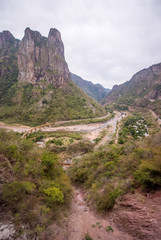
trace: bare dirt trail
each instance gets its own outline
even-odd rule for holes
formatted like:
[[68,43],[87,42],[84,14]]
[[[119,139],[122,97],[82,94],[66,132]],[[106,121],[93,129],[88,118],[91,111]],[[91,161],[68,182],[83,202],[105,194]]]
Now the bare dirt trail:
[[115,239],[124,240],[131,240],[130,236],[126,235],[125,233],[121,233],[116,227],[114,223],[111,227],[111,223],[107,217],[100,216],[95,214],[87,205],[85,200],[84,199],[84,195],[83,193],[80,189],[76,188],[74,190],[74,195],[72,203],[72,213],[69,218],[67,227],[69,232],[69,234],[67,239],[70,240],[84,240],[87,233],[93,240],[117,240]]
[[161,120],[156,114],[153,110],[150,110],[150,111],[155,119],[157,119],[158,124],[161,125]]
[[31,129],[30,126],[28,126],[17,124],[6,124],[2,122],[0,122],[0,128],[3,128],[8,130],[12,130],[12,131],[21,133],[27,131]]
[[54,240],[52,239],[59,240],[81,240],[90,239],[84,237],[88,235],[92,240],[131,240],[133,239],[129,235],[124,232],[120,231],[116,226],[116,225],[107,215],[105,216],[99,215],[97,214],[87,206],[86,202],[84,198],[84,194],[82,190],[78,188],[73,187],[74,192],[71,209],[69,215],[62,224],[64,225],[59,227],[54,224],[49,227],[50,235],[42,239]]

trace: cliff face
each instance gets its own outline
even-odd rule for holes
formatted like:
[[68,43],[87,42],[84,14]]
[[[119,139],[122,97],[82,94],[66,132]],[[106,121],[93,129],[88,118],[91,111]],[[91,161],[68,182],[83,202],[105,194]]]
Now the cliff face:
[[64,48],[59,31],[55,29],[50,29],[49,33],[48,38],[42,36],[39,32],[30,30],[28,27],[25,31],[25,35],[20,44],[18,55],[18,63],[19,73],[18,80],[21,82],[26,82],[34,84],[45,81],[49,84],[51,84],[57,87],[62,87],[67,80],[70,79],[70,75],[67,64],[65,61],[64,52]]
[[122,105],[120,104],[133,106],[147,107],[153,109],[160,117],[161,115],[160,103],[161,101],[161,63],[150,66],[149,68],[141,70],[132,77],[131,80],[124,83],[118,86],[114,86],[110,93],[108,95],[104,102],[105,105],[113,104]]
[[9,120],[12,122],[35,125],[39,125],[46,122],[52,122],[58,120],[63,120],[79,118],[85,118],[101,116],[105,113],[105,109],[90,98],[87,97],[71,80],[70,73],[64,57],[64,48],[59,31],[55,29],[51,29],[47,38],[42,36],[39,32],[30,30],[28,27],[22,40],[23,41],[16,40],[10,32],[6,31],[0,33],[0,120]]
[[19,40],[15,39],[13,35],[8,31],[2,31],[4,32],[0,33],[0,101],[4,95],[5,96],[7,90],[17,81],[18,73],[17,55],[19,43]]
[[4,32],[0,33],[0,50],[4,49],[6,50],[11,48],[12,47],[17,47],[18,45],[18,43],[19,41],[15,39],[13,35],[8,31],[2,31]]

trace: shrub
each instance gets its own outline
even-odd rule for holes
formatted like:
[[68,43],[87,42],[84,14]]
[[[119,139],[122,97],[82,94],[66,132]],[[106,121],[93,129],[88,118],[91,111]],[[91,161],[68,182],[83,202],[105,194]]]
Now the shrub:
[[19,182],[15,182],[11,183],[8,183],[3,185],[2,194],[3,199],[10,204],[14,204],[20,201],[21,201],[25,194],[25,185],[24,187],[23,183]]
[[53,202],[59,203],[59,204],[64,202],[64,195],[60,189],[55,187],[49,187],[51,188],[44,189],[44,193],[49,197],[51,198]]
[[50,168],[53,167],[54,163],[57,162],[57,156],[54,154],[49,152],[45,152],[42,156],[42,166],[43,164],[48,172]]
[[23,158],[20,152],[19,151],[17,146],[13,144],[14,145],[10,145],[7,147],[5,152],[6,152],[7,157],[19,160],[22,160]]
[[89,236],[88,232],[85,236],[84,240],[94,240]]
[[105,211],[113,207],[116,201],[116,200],[118,197],[122,192],[119,188],[113,189],[113,187],[111,186],[107,186],[106,190],[102,193],[98,193],[98,201],[96,200],[97,209],[100,211]]
[[161,186],[161,164],[160,162],[160,166],[155,165],[155,163],[144,161],[143,161],[139,167],[139,168],[134,174],[136,181],[144,188],[152,188],[156,187]]
[[22,183],[24,187],[26,192],[29,193],[33,193],[36,188],[36,185],[33,183],[28,182],[26,181],[27,182],[22,182]]

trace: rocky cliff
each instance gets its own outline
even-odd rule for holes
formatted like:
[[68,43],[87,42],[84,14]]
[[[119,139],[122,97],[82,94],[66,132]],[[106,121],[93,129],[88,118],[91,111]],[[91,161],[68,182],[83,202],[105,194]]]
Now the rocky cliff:
[[18,73],[17,55],[19,43],[19,40],[15,39],[13,35],[8,31],[2,31],[4,32],[0,33],[0,99],[1,101],[4,95],[5,95],[7,90],[17,81]]
[[7,51],[12,47],[13,47],[17,48],[19,40],[15,39],[13,35],[8,31],[2,31],[4,32],[0,33],[0,50],[4,49],[3,50]]
[[118,86],[114,86],[110,93],[108,95],[104,102],[105,105],[115,104],[117,106],[126,105],[133,106],[147,107],[153,109],[160,117],[161,115],[161,111],[160,107],[161,99],[161,63],[150,66],[149,68],[141,70],[132,77],[131,80],[124,83]]
[[20,43],[18,54],[18,63],[19,73],[18,80],[21,82],[26,82],[30,83],[35,84],[45,81],[49,84],[51,84],[57,87],[62,87],[67,80],[70,79],[70,75],[67,64],[64,57],[64,48],[60,33],[58,30],[52,28],[49,33],[48,38],[44,37],[37,31],[33,31],[29,28],[26,28],[24,37]]
[[58,120],[95,117],[105,114],[105,109],[82,92],[71,80],[70,73],[64,57],[64,48],[59,31],[51,28],[48,37],[44,37],[38,32],[27,28],[22,41],[16,40],[10,32],[6,31],[0,33],[0,120],[33,125],[38,125],[42,123]]

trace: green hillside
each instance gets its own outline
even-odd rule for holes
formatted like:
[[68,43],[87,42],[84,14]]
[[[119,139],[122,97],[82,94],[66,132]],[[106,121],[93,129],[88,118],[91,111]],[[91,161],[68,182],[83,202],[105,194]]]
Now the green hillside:
[[63,88],[56,88],[52,85],[46,85],[45,86],[43,82],[43,88],[41,88],[41,84],[34,86],[36,85],[29,84],[21,85],[17,83],[12,86],[5,95],[4,94],[1,100],[0,113],[0,120],[12,123],[18,123],[32,125],[37,125],[42,124],[48,122],[53,122],[57,120],[61,120],[76,119],[87,118],[101,116],[105,113],[105,109],[100,105],[90,98],[85,95],[75,84],[70,81],[69,80]]
[[59,32],[55,29],[50,30],[48,38],[44,38],[41,34],[36,31],[32,31],[28,27],[25,31],[25,35],[22,41],[16,40],[10,32],[4,30],[0,35],[0,121],[25,124],[30,125],[37,125],[58,120],[65,120],[97,117],[105,114],[105,109],[89,97],[74,84],[70,79],[70,74],[64,56],[64,46]]

